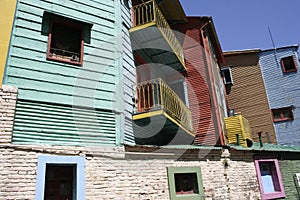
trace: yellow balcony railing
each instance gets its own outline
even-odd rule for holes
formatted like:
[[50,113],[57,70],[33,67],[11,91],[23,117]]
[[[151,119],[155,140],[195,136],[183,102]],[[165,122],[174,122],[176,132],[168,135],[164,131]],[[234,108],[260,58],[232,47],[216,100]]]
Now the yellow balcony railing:
[[176,37],[162,13],[157,5],[154,0],[150,0],[150,1],[137,5],[133,7],[133,27],[136,27],[149,24],[150,23],[155,23],[157,27],[160,31],[161,33],[167,41],[173,51],[177,56],[181,63],[184,65],[184,56],[182,47]]
[[137,84],[136,88],[136,92],[137,100],[134,113],[136,114],[141,113],[154,111],[158,110],[162,110],[168,114],[173,119],[179,124],[188,130],[192,132],[193,128],[192,127],[192,116],[190,110],[180,98],[163,80],[159,78],[160,79],[154,79],[149,81],[145,81]]

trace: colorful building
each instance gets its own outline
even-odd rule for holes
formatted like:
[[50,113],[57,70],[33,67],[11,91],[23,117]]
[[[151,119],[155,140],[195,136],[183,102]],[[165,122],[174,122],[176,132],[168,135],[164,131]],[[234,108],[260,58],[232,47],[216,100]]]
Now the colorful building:
[[239,113],[243,115],[249,121],[252,132],[251,134],[254,141],[259,143],[259,132],[262,137],[261,137],[264,143],[277,143],[273,123],[273,119],[270,112],[270,109],[265,87],[259,62],[259,57],[258,55],[260,51],[259,49],[254,49],[252,50],[246,50],[225,52],[224,55],[227,64],[230,68],[233,83],[230,94],[228,96],[228,102],[229,108],[233,109],[235,113]]
[[[285,147],[268,144],[252,143],[247,119],[239,115],[229,116],[226,96],[230,91],[232,84],[221,67],[226,65],[212,19],[211,17],[187,17],[178,0],[152,1],[111,1],[107,0],[71,1],[56,0],[52,1],[17,0],[16,7],[10,39],[0,96],[2,106],[0,140],[0,199],[114,199],[158,199],[163,200],[190,199],[247,199],[293,198],[296,194],[290,178],[296,174],[298,162],[291,156],[300,153],[298,147]],[[291,163],[296,166],[289,169],[285,166]]]
[[134,82],[135,70],[132,56],[128,31],[130,24],[130,11],[126,4],[115,1],[82,3],[70,1],[54,1],[50,2],[44,1],[38,3],[34,1],[18,1],[5,73],[3,83],[18,88],[18,95],[12,141],[17,144],[73,145],[88,146],[108,145],[113,146],[122,144],[126,141],[132,143],[131,112],[132,105],[131,98],[131,87]]
[[300,145],[299,130],[300,130],[299,117],[300,112],[296,109],[300,105],[299,98],[299,77],[298,68],[299,64],[298,49],[298,44],[293,46],[289,46],[272,49],[264,50],[259,53],[259,61],[265,86],[271,113],[272,113],[274,126],[277,138],[278,144],[295,145]]

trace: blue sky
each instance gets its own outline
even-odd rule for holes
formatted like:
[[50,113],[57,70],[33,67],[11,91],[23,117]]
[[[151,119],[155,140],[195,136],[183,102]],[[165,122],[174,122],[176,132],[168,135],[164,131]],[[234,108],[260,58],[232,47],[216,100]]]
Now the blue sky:
[[212,16],[223,51],[235,50],[252,49],[256,48],[265,49],[273,48],[272,42],[270,38],[268,27],[269,25],[276,47],[292,45],[300,43],[300,0],[180,0],[183,8],[187,16]]

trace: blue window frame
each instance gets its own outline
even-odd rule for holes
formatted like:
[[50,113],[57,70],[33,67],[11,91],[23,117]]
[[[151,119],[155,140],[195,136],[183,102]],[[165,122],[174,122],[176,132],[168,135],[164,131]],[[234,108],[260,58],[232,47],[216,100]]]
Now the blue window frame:
[[74,178],[73,176],[74,181],[73,194],[72,193],[73,197],[74,200],[78,200],[85,199],[85,157],[81,156],[58,156],[40,155],[38,158],[37,174],[36,185],[36,189],[35,200],[40,200],[44,199],[45,192],[46,178],[47,166],[73,166],[74,168]]

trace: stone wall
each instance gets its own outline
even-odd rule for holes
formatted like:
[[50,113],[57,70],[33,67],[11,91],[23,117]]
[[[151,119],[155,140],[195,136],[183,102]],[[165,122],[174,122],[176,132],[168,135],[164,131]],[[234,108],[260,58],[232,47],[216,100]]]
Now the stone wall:
[[76,155],[85,156],[86,160],[85,179],[86,184],[85,195],[85,199],[96,200],[102,199],[121,200],[125,200],[129,199],[138,200],[165,200],[169,199],[169,191],[167,171],[167,167],[194,166],[200,166],[202,173],[202,179],[205,195],[207,200],[216,200],[237,199],[239,200],[260,199],[260,194],[251,152],[237,151],[232,150],[231,155],[222,153],[222,149],[213,147],[209,148],[188,150],[175,148],[171,149],[165,149],[145,147],[117,147],[97,148],[31,145],[17,145],[11,143],[13,124],[17,95],[17,89],[10,86],[3,86],[0,92],[1,108],[0,155],[0,200],[15,199],[26,199],[31,200],[35,198],[38,155],[72,156]]
[[[286,196],[286,199],[300,199],[300,190],[300,186],[296,187],[294,180],[294,177],[296,173],[300,173],[300,160],[278,160],[281,172],[282,179]],[[297,192],[297,187],[299,191]]]
[[218,200],[235,199],[240,200],[261,199],[251,152],[239,151],[232,150],[230,157],[222,156],[222,149],[201,150],[167,149],[152,149],[141,147],[122,148],[124,147],[88,149],[77,147],[29,146],[24,145],[2,144],[0,147],[0,158],[2,161],[0,165],[0,199],[34,199],[35,194],[36,180],[37,159],[39,155],[61,155],[65,156],[70,155],[85,155],[86,161],[86,169],[85,179],[86,183],[85,198],[99,200],[99,199],[124,200],[128,199],[139,200],[165,200],[169,199],[167,167],[176,166],[200,166],[202,173],[202,178],[206,200]]
[[0,143],[10,143],[12,138],[12,135],[13,123],[15,111],[17,96],[17,88],[10,86],[3,85],[1,89],[0,90],[0,106],[1,112],[0,117],[1,115],[0,135]]

